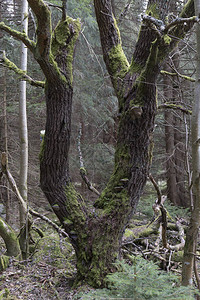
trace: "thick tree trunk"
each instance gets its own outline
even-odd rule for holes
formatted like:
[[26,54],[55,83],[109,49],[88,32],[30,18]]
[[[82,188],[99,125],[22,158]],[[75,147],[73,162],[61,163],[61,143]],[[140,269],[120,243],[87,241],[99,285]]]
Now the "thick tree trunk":
[[[163,54],[158,50],[161,44],[164,52],[170,51],[170,47],[166,44],[156,40],[156,33],[147,25],[142,26],[133,59],[130,65],[127,60],[122,49],[120,36],[114,18],[110,18],[112,10],[110,1],[96,1],[95,5],[97,20],[99,24],[102,46],[104,57],[119,103],[119,124],[116,148],[114,170],[107,186],[95,203],[93,211],[86,207],[82,198],[75,190],[70,180],[68,166],[68,154],[70,142],[72,87],[67,73],[67,69],[63,68],[63,60],[67,51],[56,57],[56,61],[67,79],[67,83],[59,78],[51,77],[48,71],[47,83],[45,89],[47,108],[47,118],[44,142],[41,158],[41,186],[47,198],[70,238],[76,252],[77,262],[78,279],[84,279],[92,285],[99,286],[103,284],[105,275],[113,270],[113,262],[118,257],[123,233],[136,207],[148,176],[152,152],[152,139],[156,106],[156,79],[159,72],[159,64],[163,58]],[[46,68],[42,61],[41,67]]]
[[[37,42],[34,43],[22,35],[8,29],[4,24],[0,23],[1,28],[22,40],[33,53],[46,78],[45,90],[47,111],[45,134],[40,156],[41,162],[41,186],[56,215],[70,238],[76,252],[78,279],[83,279],[95,286],[101,286],[104,281],[105,275],[113,270],[113,263],[119,254],[123,233],[136,207],[148,176],[152,152],[152,138],[156,108],[156,79],[159,72],[159,65],[176,44],[178,39],[167,39],[157,27],[151,25],[155,23],[153,16],[159,17],[160,12],[164,21],[164,1],[150,0],[147,11],[153,19],[144,21],[141,28],[131,63],[129,63],[123,51],[119,30],[113,16],[111,0],[94,0],[97,20],[99,27],[104,59],[118,99],[119,109],[119,123],[116,148],[114,171],[105,189],[97,200],[92,208],[86,206],[83,199],[76,191],[70,180],[68,165],[68,155],[70,143],[71,119],[71,111],[73,88],[72,68],[74,48],[80,29],[79,21],[64,16],[67,10],[63,9],[63,18],[52,35],[50,12],[46,4],[39,0],[27,0],[38,19]],[[186,31],[190,29],[194,21],[191,21],[187,27],[178,25],[166,30],[173,36],[182,37]],[[187,9],[193,14],[192,0],[182,16],[186,16]]]

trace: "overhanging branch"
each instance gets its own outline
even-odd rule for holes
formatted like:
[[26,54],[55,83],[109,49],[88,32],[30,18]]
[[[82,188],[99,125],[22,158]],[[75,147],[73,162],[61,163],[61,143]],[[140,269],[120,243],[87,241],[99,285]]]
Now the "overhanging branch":
[[142,15],[142,18],[143,22],[155,25],[157,29],[158,30],[163,33],[166,34],[167,34],[170,29],[179,25],[183,25],[185,26],[189,24],[193,24],[199,22],[199,18],[195,16],[194,16],[187,18],[176,18],[170,23],[166,25],[163,21],[155,18],[149,15]]
[[19,31],[15,30],[12,29],[3,22],[0,22],[0,30],[2,30],[6,32],[10,35],[18,40],[22,41],[27,47],[31,52],[35,52],[34,51],[36,45],[34,41],[30,40],[26,34]]
[[184,79],[189,81],[194,82],[196,81],[194,78],[181,74],[178,72],[174,70],[175,71],[174,73],[163,70],[161,70],[160,73],[164,75],[177,76],[178,76]]
[[21,80],[23,80],[27,81],[30,85],[44,88],[45,84],[43,81],[39,81],[32,79],[28,74],[27,76],[26,72],[17,67],[14,63],[7,58],[5,54],[5,51],[0,51],[0,65],[9,69],[13,71],[18,75],[19,75]]
[[179,110],[186,114],[191,115],[192,115],[192,111],[186,108],[181,105],[173,103],[166,103],[168,102],[164,103],[158,106],[158,109],[172,109]]
[[192,24],[199,22],[199,18],[195,16],[188,18],[177,18],[173,21],[167,25],[165,26],[164,33],[168,33],[168,32],[171,28],[176,26],[178,25],[182,25],[186,26],[186,25],[191,23]]

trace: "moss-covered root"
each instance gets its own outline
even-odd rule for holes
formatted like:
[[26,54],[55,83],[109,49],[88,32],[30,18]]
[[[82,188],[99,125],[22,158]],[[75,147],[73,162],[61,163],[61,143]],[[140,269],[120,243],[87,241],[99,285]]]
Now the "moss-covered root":
[[5,243],[7,251],[6,254],[8,256],[12,256],[21,258],[21,252],[19,242],[17,237],[15,233],[11,227],[1,218],[0,219],[0,235],[3,239]]
[[6,255],[2,255],[1,257],[0,255],[0,272],[4,271],[8,266],[9,265],[10,257]]

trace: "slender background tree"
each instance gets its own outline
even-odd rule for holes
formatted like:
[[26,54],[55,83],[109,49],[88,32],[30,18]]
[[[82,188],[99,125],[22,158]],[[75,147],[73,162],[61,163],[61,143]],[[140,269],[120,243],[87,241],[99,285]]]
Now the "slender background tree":
[[[187,231],[185,248],[184,249],[183,265],[182,270],[182,281],[183,285],[192,285],[193,279],[193,270],[195,266],[195,257],[196,253],[197,241],[198,234],[200,222],[200,167],[200,114],[200,84],[199,80],[200,74],[200,26],[198,23],[196,29],[197,51],[197,65],[196,67],[197,71],[196,75],[195,94],[192,115],[192,168],[193,172],[192,181],[192,188],[194,200],[194,207],[192,211],[189,227]],[[195,0],[195,12],[199,17],[200,11],[200,0]]]

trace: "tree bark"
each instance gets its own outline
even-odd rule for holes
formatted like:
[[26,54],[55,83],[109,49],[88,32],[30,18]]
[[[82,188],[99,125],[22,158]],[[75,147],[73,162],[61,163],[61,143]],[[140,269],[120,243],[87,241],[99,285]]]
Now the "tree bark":
[[[27,188],[28,168],[28,134],[27,123],[26,100],[26,81],[20,81],[20,86],[19,93],[20,97],[19,102],[19,127],[20,149],[20,166],[19,183],[19,187],[20,193],[24,200],[27,201],[27,196],[28,192]],[[19,208],[20,222],[21,233],[20,234],[20,244],[22,252],[23,258],[26,259],[29,251],[28,250],[29,246],[28,237],[28,224],[26,221],[26,216],[23,209],[20,204]],[[21,24],[22,30],[27,36],[28,32],[28,4],[27,0],[23,0],[21,10]],[[23,71],[27,72],[27,47],[21,41],[21,63],[20,67]]]
[[[175,159],[175,153],[174,132],[174,120],[173,115],[171,111],[166,109],[164,114],[165,120],[165,132],[166,154],[166,167],[167,189],[167,194],[170,201],[176,205],[178,205],[177,200],[178,199],[177,195],[176,180]],[[164,76],[164,96],[166,100],[167,98],[166,102],[172,100],[172,92],[171,81],[169,77],[168,76]],[[170,71],[169,65],[165,65],[165,69],[166,71]]]
[[[192,164],[193,174],[192,178],[193,184],[194,207],[192,212],[189,226],[187,231],[186,238],[186,243],[185,243],[183,260],[182,269],[182,284],[186,286],[188,285],[192,285],[192,279],[196,252],[197,240],[200,223],[200,80],[199,82],[200,74],[200,25],[198,24],[196,29],[197,51],[197,69],[195,91],[195,97],[193,106],[192,121]],[[195,10],[197,16],[200,12],[200,0],[195,1]]]
[[[190,204],[185,182],[186,181],[185,160],[185,142],[184,144],[185,137],[182,118],[182,112],[175,112],[171,109],[165,109],[164,115],[165,119],[165,132],[166,154],[166,167],[167,189],[167,194],[170,201],[174,204],[178,206],[185,207],[189,207]],[[173,75],[173,81],[168,75],[164,75],[164,92],[165,102],[172,103],[172,105],[182,100],[179,93],[180,91],[180,86],[178,76],[174,77]],[[163,68],[168,72],[173,72],[172,67],[178,70],[179,60],[178,48],[176,48],[171,55],[171,63],[169,59]]]

